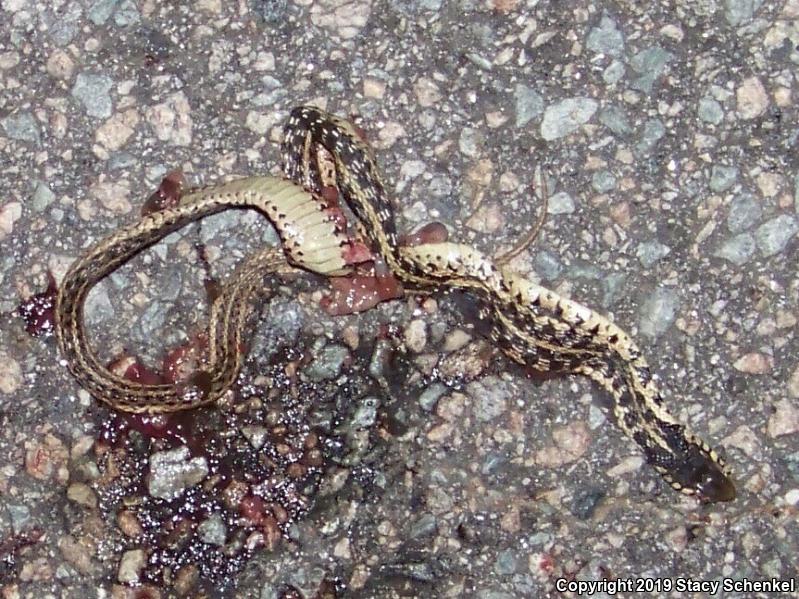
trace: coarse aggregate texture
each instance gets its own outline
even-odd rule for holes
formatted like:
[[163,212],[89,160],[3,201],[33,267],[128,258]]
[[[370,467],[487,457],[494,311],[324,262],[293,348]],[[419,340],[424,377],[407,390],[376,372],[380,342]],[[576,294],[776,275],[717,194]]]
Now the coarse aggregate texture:
[[[799,276],[797,272],[799,217],[799,0],[681,0],[656,3],[513,0],[273,0],[169,2],[123,0],[3,1],[0,5],[0,526],[0,597],[479,597],[484,599],[559,596],[558,580],[632,579],[649,585],[696,581],[796,579],[799,548]],[[534,246],[513,260],[512,267],[611,317],[638,340],[659,378],[670,410],[727,456],[740,494],[729,504],[704,505],[671,491],[606,417],[608,398],[586,379],[529,376],[497,354],[471,325],[469,298],[410,298],[389,302],[361,316],[329,317],[318,307],[322,280],[287,282],[257,321],[236,407],[205,410],[168,424],[129,422],[97,405],[69,376],[52,339],[30,338],[14,310],[65,270],[89,243],[136,219],[141,206],[167,172],[180,168],[194,185],[229,177],[279,172],[279,133],[290,108],[307,102],[358,119],[394,194],[401,231],[441,219],[453,238],[494,253],[509,248],[538,216],[541,169],[550,195],[546,225]],[[190,341],[207,316],[203,279],[223,276],[254,247],[278,241],[270,226],[255,213],[228,211],[175,233],[96,286],[86,308],[94,345],[107,360],[125,350],[155,365],[164,351]]]

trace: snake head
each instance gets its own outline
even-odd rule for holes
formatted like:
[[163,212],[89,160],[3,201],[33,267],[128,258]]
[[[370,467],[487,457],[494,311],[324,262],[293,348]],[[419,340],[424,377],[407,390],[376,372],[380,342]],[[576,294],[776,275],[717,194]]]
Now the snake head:
[[734,484],[726,472],[722,462],[715,455],[707,453],[694,446],[686,458],[664,472],[665,477],[672,487],[685,493],[693,495],[706,502],[726,502],[735,499],[737,493]]

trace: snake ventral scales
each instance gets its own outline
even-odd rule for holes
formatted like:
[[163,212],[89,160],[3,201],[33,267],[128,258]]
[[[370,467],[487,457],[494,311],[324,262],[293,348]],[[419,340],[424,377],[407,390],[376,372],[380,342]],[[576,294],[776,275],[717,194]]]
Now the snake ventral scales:
[[[309,105],[293,109],[285,126],[283,149],[284,172],[287,178],[252,177],[194,191],[184,196],[178,205],[152,214],[98,242],[71,266],[62,282],[56,302],[56,335],[69,369],[87,391],[113,408],[131,412],[171,412],[190,409],[217,401],[234,383],[243,359],[238,349],[249,308],[249,297],[262,291],[264,274],[285,274],[299,267],[332,277],[348,272],[342,249],[348,241],[329,218],[319,197],[320,176],[312,158],[314,147],[322,146],[332,157],[337,188],[359,221],[362,232],[396,278],[408,287],[426,290],[463,289],[480,300],[491,326],[490,338],[511,360],[540,371],[581,374],[592,379],[612,396],[614,421],[643,451],[648,461],[673,488],[708,501],[729,501],[736,495],[723,459],[668,412],[647,363],[634,341],[614,323],[584,306],[536,284],[470,246],[449,242],[399,246],[392,203],[370,150],[349,122]],[[274,224],[282,238],[285,254],[278,249],[261,250],[239,266],[211,307],[208,329],[209,355],[202,369],[184,383],[175,385],[142,385],[112,374],[93,354],[83,326],[83,304],[92,286],[141,250],[189,222],[234,206],[254,208],[264,213]]]

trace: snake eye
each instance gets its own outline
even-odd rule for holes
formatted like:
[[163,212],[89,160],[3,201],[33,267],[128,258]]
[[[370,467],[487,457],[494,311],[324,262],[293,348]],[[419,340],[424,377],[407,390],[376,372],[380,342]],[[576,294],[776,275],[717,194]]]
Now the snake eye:
[[733,500],[736,496],[736,490],[733,483],[717,463],[701,453],[694,453],[678,467],[670,472],[675,481],[686,488],[695,490],[698,496],[704,500],[711,502],[724,502]]

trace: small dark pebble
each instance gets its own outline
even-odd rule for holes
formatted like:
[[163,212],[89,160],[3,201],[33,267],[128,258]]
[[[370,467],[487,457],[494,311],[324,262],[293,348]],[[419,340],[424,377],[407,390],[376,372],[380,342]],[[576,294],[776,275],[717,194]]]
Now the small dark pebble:
[[606,494],[604,490],[596,487],[592,487],[581,491],[575,496],[571,506],[571,511],[574,516],[582,520],[587,520],[591,518],[599,504],[604,498]]

